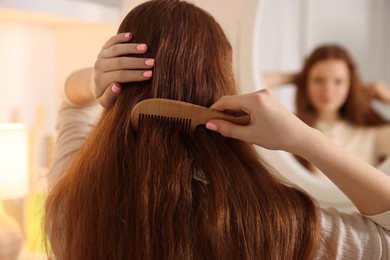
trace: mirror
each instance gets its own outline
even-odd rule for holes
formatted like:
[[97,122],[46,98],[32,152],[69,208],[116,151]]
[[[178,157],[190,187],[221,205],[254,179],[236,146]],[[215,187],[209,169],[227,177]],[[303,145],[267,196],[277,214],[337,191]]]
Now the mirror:
[[[390,3],[385,0],[348,0],[344,1],[330,0],[319,0],[315,1],[303,0],[292,0],[288,1],[278,0],[249,0],[242,26],[242,41],[239,51],[239,84],[243,93],[252,92],[263,87],[261,80],[261,72],[267,71],[296,72],[300,70],[304,57],[320,44],[327,43],[337,43],[347,48],[355,59],[364,82],[370,82],[376,80],[383,80],[389,85],[390,79],[390,30],[388,26],[390,18],[384,15],[390,11]],[[332,206],[344,211],[352,211],[354,207],[347,197],[328,179],[320,178],[312,174],[296,161],[292,155],[284,152],[259,149],[260,155],[285,177],[302,187],[318,200],[320,206]],[[291,85],[273,91],[290,111],[295,112],[294,96],[295,92],[295,87]],[[385,118],[390,116],[390,106],[379,104],[373,104]],[[382,164],[376,167],[390,175],[390,155]]]

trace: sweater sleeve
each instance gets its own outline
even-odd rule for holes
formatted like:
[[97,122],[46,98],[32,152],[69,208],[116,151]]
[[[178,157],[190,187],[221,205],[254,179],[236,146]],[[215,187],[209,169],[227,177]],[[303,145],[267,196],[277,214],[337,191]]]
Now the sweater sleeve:
[[55,154],[53,163],[47,177],[48,186],[49,192],[62,176],[67,168],[70,164],[73,157],[79,150],[88,134],[100,118],[103,109],[100,105],[96,105],[88,107],[78,107],[70,103],[70,101],[63,97],[62,99],[62,103],[58,112],[56,125],[57,137],[55,149]]
[[363,216],[357,213],[343,213],[332,208],[327,209],[321,209],[321,223],[323,242],[323,248],[319,251],[316,259],[389,259],[390,255],[390,210],[380,214],[372,216]]

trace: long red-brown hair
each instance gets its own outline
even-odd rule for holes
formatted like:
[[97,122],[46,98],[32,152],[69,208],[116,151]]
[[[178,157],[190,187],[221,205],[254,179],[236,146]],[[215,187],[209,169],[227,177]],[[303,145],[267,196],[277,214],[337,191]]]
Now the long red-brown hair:
[[301,190],[281,182],[260,160],[253,146],[220,135],[200,126],[193,135],[186,135],[173,126],[155,122],[143,123],[135,134],[131,128],[130,115],[133,106],[141,100],[154,97],[181,100],[204,106],[210,106],[223,95],[237,94],[232,71],[231,47],[221,28],[209,14],[189,3],[175,0],[157,0],[141,4],[129,13],[120,26],[119,32],[131,31],[134,35],[133,42],[147,43],[149,48],[147,55],[155,57],[156,63],[152,80],[146,82],[126,84],[113,107],[106,111],[63,177],[50,193],[46,203],[46,226],[52,249],[58,259],[291,259],[311,259],[320,246],[320,234],[317,207],[311,198]]

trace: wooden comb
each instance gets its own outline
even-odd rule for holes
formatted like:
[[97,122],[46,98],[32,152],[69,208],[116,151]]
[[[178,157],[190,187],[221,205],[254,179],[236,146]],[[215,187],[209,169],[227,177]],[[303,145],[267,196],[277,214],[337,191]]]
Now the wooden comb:
[[250,122],[250,116],[246,114],[238,116],[232,115],[212,109],[201,106],[175,100],[156,98],[147,99],[140,102],[135,105],[131,113],[131,122],[133,130],[137,130],[139,125],[146,120],[155,120],[164,122],[178,126],[184,133],[193,133],[198,125],[205,124],[211,119],[222,119],[238,125],[248,125]]

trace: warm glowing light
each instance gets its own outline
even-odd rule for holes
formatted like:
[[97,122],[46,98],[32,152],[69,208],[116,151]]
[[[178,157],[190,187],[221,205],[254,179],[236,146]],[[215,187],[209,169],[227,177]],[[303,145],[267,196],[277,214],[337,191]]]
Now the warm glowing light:
[[22,197],[26,195],[28,191],[28,140],[26,128],[23,124],[8,124],[0,124],[0,199],[12,199]]

